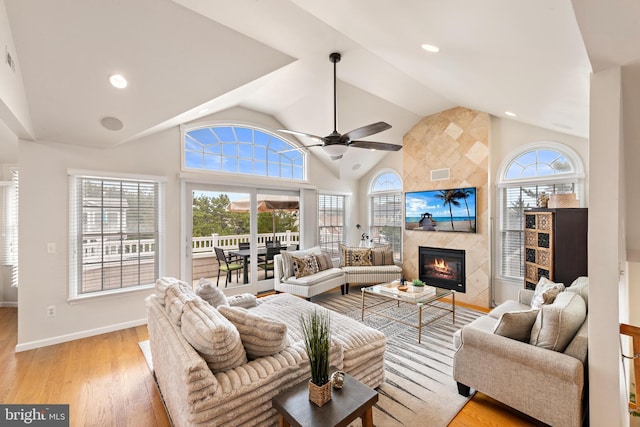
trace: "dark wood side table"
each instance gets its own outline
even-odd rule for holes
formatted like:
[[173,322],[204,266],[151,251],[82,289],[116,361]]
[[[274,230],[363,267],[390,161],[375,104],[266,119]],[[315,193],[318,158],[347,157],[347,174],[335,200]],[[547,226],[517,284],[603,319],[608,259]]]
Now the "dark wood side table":
[[300,427],[327,427],[331,426],[338,427],[346,426],[358,417],[362,419],[362,427],[373,427],[373,415],[372,410],[373,406],[378,400],[378,392],[365,385],[348,374],[345,374],[344,388],[340,389],[332,389],[332,399],[320,408],[308,400],[308,381],[304,381],[296,386],[277,395],[272,401],[273,406],[279,413],[279,427],[286,427],[293,426]]

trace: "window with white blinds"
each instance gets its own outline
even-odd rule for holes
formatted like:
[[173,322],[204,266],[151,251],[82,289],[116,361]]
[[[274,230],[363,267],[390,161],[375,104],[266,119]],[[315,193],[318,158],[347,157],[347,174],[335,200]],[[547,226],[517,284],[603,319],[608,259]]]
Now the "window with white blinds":
[[318,212],[319,240],[321,249],[328,252],[333,256],[339,256],[339,244],[344,241],[345,196],[341,195],[318,194]]
[[499,273],[502,277],[517,280],[524,280],[524,209],[535,208],[539,197],[543,192],[548,196],[553,194],[576,193],[579,199],[583,200],[582,172],[582,165],[579,157],[560,144],[555,144],[557,148],[548,148],[532,149],[517,153],[512,160],[507,163],[501,175],[501,180],[498,186],[499,195],[498,222]]
[[17,168],[9,168],[9,180],[8,185],[4,186],[4,194],[5,198],[4,203],[3,228],[3,240],[2,257],[3,265],[9,269],[11,279],[11,286],[18,287],[18,239],[19,229],[18,225],[19,217],[19,174]]
[[374,179],[371,185],[369,193],[370,197],[370,209],[371,217],[370,236],[375,244],[380,244],[391,243],[395,261],[400,261],[402,253],[402,229],[403,225],[402,208],[402,184],[399,176],[393,172],[383,172]]
[[71,237],[71,296],[84,296],[129,289],[151,284],[159,277],[161,246],[160,236],[161,224],[161,200],[162,183],[158,181],[86,176],[71,176]]

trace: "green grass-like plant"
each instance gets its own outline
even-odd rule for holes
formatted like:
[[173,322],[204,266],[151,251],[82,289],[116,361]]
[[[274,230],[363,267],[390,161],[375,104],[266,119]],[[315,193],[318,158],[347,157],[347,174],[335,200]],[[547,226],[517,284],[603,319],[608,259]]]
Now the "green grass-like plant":
[[425,286],[424,282],[418,279],[415,279],[412,283],[413,286],[418,287],[423,287]]
[[319,387],[329,382],[329,361],[330,339],[330,316],[328,310],[322,309],[317,309],[305,316],[301,316],[301,323],[304,339],[305,349],[309,359],[311,371],[311,381]]

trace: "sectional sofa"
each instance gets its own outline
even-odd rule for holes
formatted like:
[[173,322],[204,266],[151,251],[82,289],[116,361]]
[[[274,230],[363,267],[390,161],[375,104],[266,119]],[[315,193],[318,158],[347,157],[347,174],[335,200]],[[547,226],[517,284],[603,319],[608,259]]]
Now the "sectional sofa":
[[[277,414],[270,400],[280,392],[310,378],[308,359],[304,350],[300,321],[301,316],[320,307],[290,294],[281,294],[260,298],[247,294],[228,298],[208,282],[203,282],[194,290],[186,283],[173,278],[162,278],[156,282],[156,293],[146,299],[150,347],[156,380],[174,426],[239,426],[270,426],[277,423]],[[384,356],[386,339],[383,333],[337,313],[331,312],[331,365],[348,373],[373,389],[384,381]]]
[[274,291],[279,292],[286,292],[309,299],[314,296],[340,286],[343,293],[348,293],[350,284],[373,284],[389,282],[400,278],[402,274],[402,268],[394,263],[390,245],[383,245],[373,248],[356,248],[340,245],[340,261],[336,267],[326,252],[321,251],[319,245],[306,250],[294,251],[284,251],[274,257]]

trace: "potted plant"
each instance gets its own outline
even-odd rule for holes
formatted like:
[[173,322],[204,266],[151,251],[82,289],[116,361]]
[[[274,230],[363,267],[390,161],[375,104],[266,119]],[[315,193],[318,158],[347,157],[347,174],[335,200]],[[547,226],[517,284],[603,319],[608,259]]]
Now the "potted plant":
[[311,373],[311,378],[309,382],[309,400],[321,407],[331,399],[331,385],[329,371],[330,329],[330,316],[328,310],[321,309],[317,309],[306,316],[302,315],[301,322],[305,348],[309,360]]
[[425,286],[424,282],[418,279],[415,279],[411,284],[409,288],[410,293],[411,292],[418,293],[425,291]]

